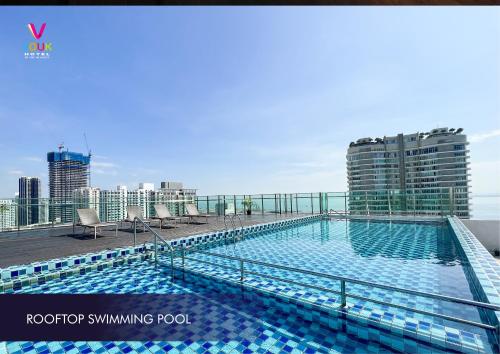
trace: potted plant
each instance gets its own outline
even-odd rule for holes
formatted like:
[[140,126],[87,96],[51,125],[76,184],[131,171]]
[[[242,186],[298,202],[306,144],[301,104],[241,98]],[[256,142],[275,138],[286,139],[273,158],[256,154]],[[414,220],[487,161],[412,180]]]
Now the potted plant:
[[251,213],[252,201],[250,197],[246,197],[243,201],[242,203],[245,209],[245,211],[247,215],[251,215]]

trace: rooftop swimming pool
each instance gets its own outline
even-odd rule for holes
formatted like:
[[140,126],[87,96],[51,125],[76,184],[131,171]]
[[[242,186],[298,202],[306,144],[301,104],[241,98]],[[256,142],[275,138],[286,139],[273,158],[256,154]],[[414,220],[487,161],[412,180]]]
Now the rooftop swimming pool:
[[[233,327],[243,334],[208,342],[8,342],[8,353],[119,352],[294,352],[446,352],[494,352],[493,341],[484,329],[420,313],[419,309],[488,324],[484,310],[452,302],[348,282],[345,291],[358,297],[347,297],[346,311],[338,313],[341,285],[335,279],[317,277],[308,271],[411,290],[479,301],[485,301],[473,277],[473,270],[457,238],[446,221],[421,223],[339,220],[316,217],[290,224],[282,223],[240,234],[235,239],[218,235],[213,242],[205,242],[207,237],[193,237],[190,242],[177,241],[172,245],[191,244],[186,253],[177,252],[175,260],[176,280],[171,282],[168,251],[160,255],[160,266],[156,269],[150,261],[138,259],[132,262],[85,273],[43,281],[6,291],[13,293],[148,293],[171,294],[194,293],[211,303],[216,325],[222,326],[239,321],[242,326]],[[234,303],[217,303],[217,293],[241,292],[243,301]],[[244,263],[244,283],[241,282],[241,259],[253,261]],[[267,267],[266,263],[282,265],[282,269]],[[414,308],[417,312],[400,309],[398,305]],[[366,299],[375,299],[394,306],[371,302]]]

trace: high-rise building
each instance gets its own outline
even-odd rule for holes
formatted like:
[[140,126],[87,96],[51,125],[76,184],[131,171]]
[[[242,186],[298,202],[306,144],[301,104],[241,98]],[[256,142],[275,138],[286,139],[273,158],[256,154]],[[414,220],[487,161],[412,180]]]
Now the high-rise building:
[[49,206],[50,208],[49,200],[46,198],[41,198],[40,201],[39,205],[40,207],[40,217],[39,224],[48,224],[49,222]]
[[128,194],[126,186],[119,185],[116,190],[102,190],[100,193],[100,217],[101,221],[111,222],[112,221],[119,221],[125,219],[127,215],[127,196]]
[[419,215],[439,215],[445,209],[463,218],[470,218],[469,198],[470,188],[470,176],[468,162],[467,140],[461,129],[436,128],[427,133],[401,134],[394,136],[373,139],[363,138],[351,143],[347,152],[347,169],[349,192],[349,207],[352,212],[361,212],[384,213],[389,211],[414,212]]
[[194,202],[196,195],[196,189],[187,189],[183,188],[183,183],[179,182],[173,182],[165,181],[161,183],[161,188],[155,192],[154,200],[158,203],[165,203],[169,208],[170,212],[174,215],[181,215],[185,213],[183,208],[186,202]]
[[16,206],[13,200],[9,199],[4,200],[0,200],[0,230],[8,230],[16,227]]
[[152,215],[151,213],[153,208],[154,194],[155,196],[154,188],[154,184],[150,183],[140,183],[138,189],[132,191],[128,191],[127,196],[127,201],[128,205],[141,207],[142,211],[144,217],[148,218]]
[[40,213],[41,183],[39,178],[35,177],[19,177],[19,184],[18,207],[18,222],[20,226],[36,224],[40,222]]
[[185,211],[181,208],[187,200],[192,202],[196,193],[196,189],[182,189],[182,183],[162,182],[162,187],[172,187],[170,188],[162,188],[155,191],[153,183],[140,183],[138,189],[129,191],[126,186],[119,185],[116,190],[100,190],[100,213],[99,213],[101,221],[117,221],[125,219],[127,215],[127,206],[140,206],[144,217],[150,217],[155,215],[154,205],[158,203],[166,204],[173,215],[182,215]]
[[90,160],[90,156],[86,156],[80,153],[65,151],[49,152],[47,158],[49,169],[49,195],[51,202],[50,214],[49,217],[51,221],[62,222],[71,222],[73,215],[72,197],[74,189],[88,187]]
[[73,203],[75,210],[75,214],[77,209],[89,209],[89,208],[97,210],[97,215],[99,215],[100,209],[100,189],[91,187],[81,187],[83,188],[78,188],[73,191]]

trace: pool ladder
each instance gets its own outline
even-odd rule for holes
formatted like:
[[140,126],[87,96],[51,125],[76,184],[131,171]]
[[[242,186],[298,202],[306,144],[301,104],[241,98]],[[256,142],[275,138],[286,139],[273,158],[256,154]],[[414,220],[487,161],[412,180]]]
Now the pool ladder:
[[[244,229],[241,218],[240,218],[239,214],[226,214],[228,215],[224,215],[224,219],[225,231],[229,233],[229,226],[228,228],[227,218],[231,224],[232,228],[235,232],[235,233],[232,238],[233,241],[239,241],[243,240],[245,235],[244,230]],[[237,230],[235,219],[236,218],[239,220],[240,228]]]
[[[154,230],[150,226],[150,225],[138,217],[135,217],[133,222],[134,234],[134,249],[137,242],[137,224],[139,223],[143,224],[144,230],[149,230],[153,235],[153,243],[154,259],[155,269],[158,264],[158,254],[159,248],[158,243],[162,242],[168,250],[170,254],[170,266],[173,279],[174,275],[174,250],[170,243],[166,240]],[[144,244],[144,251],[147,255],[146,241]]]
[[347,219],[347,213],[344,212],[344,213],[337,211],[333,209],[330,209],[326,214],[330,219],[332,216],[333,215],[338,215],[342,217],[343,218]]

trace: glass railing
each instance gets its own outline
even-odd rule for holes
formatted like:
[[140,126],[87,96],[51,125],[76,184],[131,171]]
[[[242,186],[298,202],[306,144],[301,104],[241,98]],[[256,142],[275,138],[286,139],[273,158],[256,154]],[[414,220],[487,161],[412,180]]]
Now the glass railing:
[[372,191],[302,193],[289,193],[242,195],[225,195],[197,196],[195,201],[200,212],[221,215],[235,213],[245,213],[249,214],[258,213],[271,213],[282,214],[286,213],[309,214],[323,213],[333,210],[338,213],[357,215],[394,215],[435,216],[457,215],[465,218],[469,217],[468,192],[448,188],[426,192],[403,192],[396,190]]
[[114,196],[106,200],[80,197],[67,200],[57,200],[46,198],[38,198],[35,203],[20,199],[0,199],[0,231],[19,230],[43,227],[55,227],[63,225],[71,225],[78,222],[77,208],[92,208],[96,210],[101,222],[113,222],[125,219],[127,215],[127,206],[141,206],[144,218],[155,216],[154,204],[166,204],[173,215],[185,215],[185,204],[190,203],[196,204],[200,212],[216,215],[235,214],[315,214],[328,212],[332,210],[339,214],[360,215],[440,216],[455,215],[465,218],[469,218],[468,194],[461,189],[443,189],[427,192],[403,193],[397,190],[372,191],[300,193],[255,194],[251,195],[222,195],[182,197],[183,199],[122,198]]

